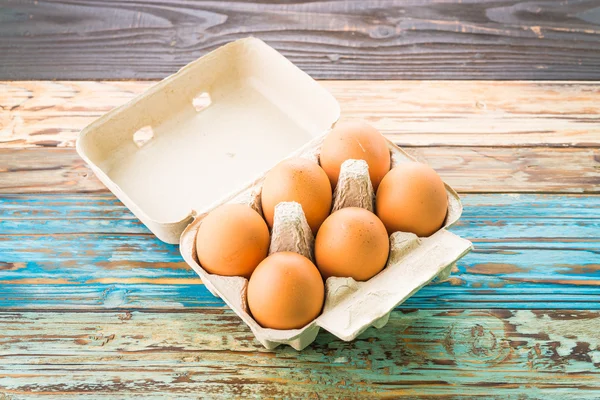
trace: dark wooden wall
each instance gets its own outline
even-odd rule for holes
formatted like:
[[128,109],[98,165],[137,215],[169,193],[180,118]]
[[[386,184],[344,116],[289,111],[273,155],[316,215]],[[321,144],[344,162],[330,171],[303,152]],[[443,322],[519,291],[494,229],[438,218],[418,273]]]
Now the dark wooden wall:
[[0,80],[39,79],[152,79],[165,77],[190,61],[227,42],[251,35],[261,38],[282,52],[296,64],[316,78],[343,79],[553,79],[592,80],[600,78],[600,0],[558,1],[476,0],[457,1],[414,0],[406,1],[311,1],[283,2],[155,0],[0,0]]

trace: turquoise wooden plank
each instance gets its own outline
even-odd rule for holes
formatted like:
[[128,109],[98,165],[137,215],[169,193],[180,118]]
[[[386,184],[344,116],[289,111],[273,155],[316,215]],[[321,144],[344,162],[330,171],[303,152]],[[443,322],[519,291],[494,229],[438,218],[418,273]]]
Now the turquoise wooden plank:
[[[600,229],[600,196],[588,196],[512,195],[468,195],[463,198],[465,210],[462,218],[452,230],[458,234],[473,240],[536,237],[540,237],[539,220],[543,219],[545,238],[598,238]],[[151,233],[119,201],[108,196],[68,196],[62,197],[57,195],[19,196],[0,196],[0,234],[81,233]]]
[[[561,195],[545,194],[462,194],[461,199],[464,206],[463,217],[475,216],[480,217],[495,217],[502,216],[510,218],[536,215],[540,218],[550,217],[555,218],[565,217],[572,218],[600,218],[600,196]],[[90,218],[109,219],[136,218],[118,199],[110,194],[29,194],[25,195],[13,194],[2,194],[0,198],[0,221],[11,218],[22,219],[40,219],[59,218],[79,219]]]
[[[222,306],[221,302],[212,297],[182,260],[176,246],[164,244],[152,236],[118,200],[106,195],[42,195],[20,196],[0,196],[0,306],[5,307],[65,307],[96,306],[153,307],[158,304],[180,307]],[[425,288],[402,307],[493,307],[538,308],[553,304],[558,308],[599,308],[598,302],[594,300],[600,285],[600,235],[598,209],[600,196],[499,195],[470,195],[464,197],[465,210],[463,218],[452,231],[475,242],[475,250],[460,261],[452,277],[446,282]],[[105,298],[105,293],[112,293],[108,303]]]
[[407,310],[393,312],[387,325],[381,329],[370,328],[352,342],[344,342],[322,331],[313,344],[301,352],[285,347],[269,350],[262,348],[245,325],[229,310],[202,309],[196,310],[73,312],[0,312],[0,390],[16,398],[34,393],[51,396],[110,394],[117,397],[125,395],[161,395],[170,398],[201,394],[209,398],[319,398],[323,396],[335,398],[437,398],[584,399],[597,399],[600,392],[600,312],[540,310]]
[[[68,265],[63,262],[42,262],[6,263],[0,273],[0,307],[78,307],[83,305],[103,307],[154,307],[158,304],[183,307],[222,306],[221,300],[215,300],[201,284],[189,285],[185,282],[196,279],[196,274],[175,256],[175,262],[147,263],[138,259],[141,253],[131,252],[129,261],[100,262],[93,260],[72,262]],[[447,282],[424,288],[401,306],[406,308],[445,307],[468,308],[478,307],[539,308],[547,307],[600,309],[600,282],[597,255],[582,251],[514,250],[509,254],[480,253],[479,249],[468,255],[458,263],[458,269]],[[173,255],[166,255],[166,260],[173,259]]]
[[539,218],[600,218],[600,196],[561,195],[545,194],[464,194],[461,198],[464,208],[462,217],[495,217],[514,218],[535,216]]
[[[498,216],[502,215],[508,218],[536,215],[540,217],[549,217],[599,218],[600,196],[561,195],[547,194],[462,194],[461,199],[464,206],[463,216]],[[0,219],[13,218],[32,218],[36,219],[65,218],[136,218],[120,201],[110,194],[2,194],[0,198]]]
[[[122,280],[143,279],[194,279],[197,275],[184,262],[178,252],[177,246],[167,245],[151,237],[98,237],[94,235],[80,235],[75,242],[71,237],[33,236],[10,236],[10,240],[2,240],[7,237],[0,236],[0,259],[3,263],[0,269],[0,283],[7,284],[37,279],[40,284],[44,279],[61,281],[72,284],[84,284],[105,279]],[[582,242],[570,243],[574,248],[538,247],[540,243],[523,241],[518,243],[519,247],[510,247],[501,242],[479,243],[476,248],[457,263],[457,267],[448,285],[471,287],[497,287],[526,282],[567,283],[571,281],[580,285],[592,284],[600,287],[600,242]]]
[[120,219],[102,219],[98,218],[80,219],[66,219],[58,218],[56,219],[7,219],[0,222],[0,234],[38,234],[47,232],[52,233],[59,232],[63,234],[67,233],[72,234],[88,233],[109,234],[115,233],[124,234],[146,234],[150,235],[151,233],[139,220],[126,218]]
[[135,219],[134,215],[115,197],[110,194],[71,195],[65,194],[41,194],[37,195],[5,194],[0,197],[0,219],[14,218],[18,219],[81,218],[130,218]]
[[498,240],[514,238],[525,239],[529,238],[560,239],[576,238],[580,239],[600,237],[600,219],[592,218],[540,218],[536,216],[508,218],[498,217],[488,217],[464,216],[450,230],[456,234],[473,240],[482,241],[487,239]]
[[[151,284],[130,283],[126,284],[102,284],[68,285],[60,284],[0,285],[0,308],[17,310],[28,309],[100,309],[109,308],[134,309],[226,307],[223,301],[210,294],[202,284]],[[487,308],[504,309],[576,309],[599,310],[600,287],[583,288],[570,285],[538,284],[524,284],[514,287],[492,288],[474,288],[464,289],[443,285],[426,286],[402,304],[398,309],[434,309],[438,308],[471,309]]]
[[0,235],[0,252],[4,261],[13,262],[44,262],[50,260],[58,262],[68,262],[79,259],[102,262],[114,262],[126,260],[136,260],[150,262],[159,262],[182,261],[178,246],[166,244],[150,235],[98,234],[66,234],[48,233],[37,235]]
[[[600,218],[558,218],[520,217],[516,218],[464,216],[451,230],[457,234],[474,240],[516,238],[539,238],[541,219],[545,230],[543,238],[597,238],[600,230]],[[62,234],[73,233],[124,234],[152,234],[139,220],[126,218],[120,219],[110,218],[69,219],[57,218],[55,219],[6,219],[0,221],[0,235],[21,234],[49,234],[58,233]]]

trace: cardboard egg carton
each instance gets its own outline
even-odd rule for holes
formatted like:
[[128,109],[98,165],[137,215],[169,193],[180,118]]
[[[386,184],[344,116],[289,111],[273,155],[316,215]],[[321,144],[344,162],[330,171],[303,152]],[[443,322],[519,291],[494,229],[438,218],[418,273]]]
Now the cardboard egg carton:
[[[287,156],[301,156],[316,160],[324,137],[340,116],[339,104],[332,95],[281,55],[258,39],[248,38],[228,44],[191,63],[126,104],[111,111],[84,129],[77,142],[77,151],[103,183],[162,241],[179,244],[182,255],[212,293],[220,297],[242,318],[265,347],[272,348],[285,343],[299,350],[312,343],[321,327],[343,340],[352,340],[370,326],[383,327],[392,309],[436,277],[447,275],[452,264],[470,250],[471,243],[445,230],[459,218],[462,208],[458,195],[446,184],[449,206],[444,227],[427,239],[407,233],[392,234],[390,259],[386,268],[367,282],[356,282],[350,278],[329,278],[326,282],[326,300],[322,314],[302,329],[276,330],[263,328],[252,319],[246,304],[246,279],[239,277],[225,277],[209,274],[198,264],[195,252],[195,236],[204,216],[219,205],[229,202],[248,204],[260,212],[260,187],[267,171]],[[306,233],[296,204],[281,206],[273,232],[271,251],[291,249],[311,257],[314,238]],[[334,209],[350,206],[372,207],[372,192],[359,163],[351,163],[344,168],[345,178],[340,180],[353,189],[335,193]],[[392,165],[412,159],[389,141]]]
[[[397,232],[390,236],[390,255],[387,265],[379,274],[365,282],[358,282],[351,278],[329,277],[325,284],[325,304],[321,315],[302,329],[276,330],[261,327],[250,315],[246,302],[247,279],[240,277],[227,277],[208,274],[199,264],[195,249],[195,237],[205,214],[200,215],[187,227],[182,236],[180,250],[185,260],[199,275],[211,293],[222,298],[250,328],[258,340],[267,348],[271,349],[281,344],[288,344],[299,351],[314,341],[321,327],[345,341],[352,340],[369,327],[381,328],[386,324],[392,310],[425,285],[440,275],[449,275],[453,263],[471,249],[471,243],[445,230],[459,218],[462,208],[458,195],[446,185],[448,199],[448,213],[443,228],[430,237],[420,238],[411,233]],[[282,203],[276,207],[270,253],[277,251],[295,251],[314,261],[314,240],[299,203]],[[334,192],[333,208],[360,207],[373,210],[374,196],[365,161],[354,160],[345,163],[340,174],[338,186],[348,185],[343,200],[339,189]],[[260,191],[264,176],[228,202],[248,204],[260,213]],[[316,160],[325,134],[294,155]],[[389,143],[393,167],[402,162],[415,161],[393,144]],[[273,250],[273,243],[279,244],[279,248]]]

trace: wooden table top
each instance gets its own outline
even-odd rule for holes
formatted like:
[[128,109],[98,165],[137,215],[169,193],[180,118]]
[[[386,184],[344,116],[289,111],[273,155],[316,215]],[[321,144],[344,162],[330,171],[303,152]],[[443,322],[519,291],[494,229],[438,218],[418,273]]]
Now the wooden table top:
[[[311,398],[443,398],[600,399],[600,82],[600,5],[597,1],[561,2],[480,1],[466,4],[450,2],[308,2],[288,4],[163,1],[136,3],[109,1],[0,1],[0,399],[43,398]],[[300,353],[288,347],[265,350],[238,317],[205,289],[200,279],[183,261],[176,246],[160,242],[97,179],[72,148],[79,131],[96,118],[147,89],[154,82],[142,80],[163,77],[217,45],[251,34],[263,38],[316,78],[339,100],[344,117],[368,121],[414,156],[435,168],[461,195],[465,209],[462,218],[451,231],[474,242],[475,249],[460,261],[448,280],[425,287],[395,310],[384,329],[369,329],[353,342],[343,342],[323,330],[314,343]]]
[[0,31],[0,75],[5,79],[161,79],[210,50],[231,41],[252,35],[263,39],[312,76],[321,79],[567,79],[588,80],[600,78],[600,19],[598,0],[583,0],[560,2],[553,0],[528,1],[518,0],[395,0],[373,1],[341,0],[269,1],[217,1],[147,0],[140,2],[112,0],[2,0]]

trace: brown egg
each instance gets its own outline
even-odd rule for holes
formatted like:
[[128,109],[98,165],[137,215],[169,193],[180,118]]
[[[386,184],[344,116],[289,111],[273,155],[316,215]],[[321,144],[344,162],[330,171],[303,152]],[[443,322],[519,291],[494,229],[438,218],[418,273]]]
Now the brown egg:
[[390,169],[390,153],[385,140],[378,130],[367,124],[362,122],[339,122],[326,137],[321,148],[320,159],[321,166],[327,174],[330,180],[332,188],[336,186],[340,172],[340,169],[343,162],[349,159],[365,160],[368,164],[371,181],[375,190],[377,190],[378,186],[385,175]]
[[279,252],[271,255],[261,262],[252,275],[249,282],[247,292],[248,305],[255,320],[263,327],[275,329],[293,329],[302,328],[313,320],[320,314],[324,301],[324,284],[318,270],[310,260],[296,253],[290,252]]
[[389,235],[396,231],[411,232],[421,237],[430,236],[442,227],[445,219],[448,205],[445,187],[443,182],[437,173],[430,167],[424,164],[413,162],[401,164],[390,171],[382,181],[376,195],[376,213],[385,225]]
[[317,267],[325,279],[331,276],[342,277],[351,277],[358,281],[366,281],[378,273],[385,267],[389,253],[389,238],[383,224],[376,215],[365,209],[353,207],[348,207],[335,212],[325,220],[317,235],[315,243],[315,255]]
[[292,201],[298,202],[302,207],[311,230],[315,234],[324,220],[330,213],[332,201],[332,191],[327,176],[317,163],[303,158],[296,157],[281,162],[268,172],[262,187],[261,199],[263,212],[268,225],[272,228],[275,206],[281,202]]
[[252,273],[259,263],[267,256],[270,240],[268,227],[260,215],[249,206],[240,204],[225,204],[210,212],[202,221],[196,237],[196,248],[199,262],[206,271],[212,274],[228,276],[241,276],[249,278]]

